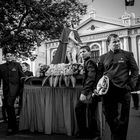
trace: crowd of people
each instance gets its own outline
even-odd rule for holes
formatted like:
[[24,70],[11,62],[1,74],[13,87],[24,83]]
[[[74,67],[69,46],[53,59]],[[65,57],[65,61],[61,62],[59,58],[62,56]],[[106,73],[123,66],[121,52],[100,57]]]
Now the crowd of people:
[[[111,140],[127,140],[127,132],[129,120],[130,104],[131,95],[131,91],[134,91],[137,83],[139,71],[138,67],[135,60],[132,52],[125,51],[120,48],[120,37],[116,34],[110,34],[106,40],[107,46],[110,50],[108,52],[100,56],[98,63],[95,62],[91,56],[90,46],[84,45],[80,47],[80,54],[84,61],[83,87],[79,98],[75,108],[76,118],[78,127],[78,131],[76,134],[76,138],[89,138],[93,140],[101,140],[102,138],[101,126],[99,118],[99,103],[103,102],[102,103],[103,112],[105,116],[105,119],[109,126],[111,131]],[[0,81],[2,78],[3,84],[3,110],[6,109],[8,121],[8,130],[7,128],[8,135],[13,134],[17,132],[18,128],[16,120],[14,105],[17,96],[20,96],[20,109],[22,104],[23,83],[21,82],[21,78],[28,76],[33,76],[33,73],[29,69],[29,65],[26,63],[22,63],[22,65],[16,62],[12,61],[13,54],[10,52],[5,53],[6,63],[0,65]],[[109,88],[106,94],[101,96],[97,93],[93,97],[93,91],[95,91],[99,80],[104,75],[109,78]],[[5,110],[3,116],[5,121],[6,119]],[[137,110],[139,105],[137,100]]]

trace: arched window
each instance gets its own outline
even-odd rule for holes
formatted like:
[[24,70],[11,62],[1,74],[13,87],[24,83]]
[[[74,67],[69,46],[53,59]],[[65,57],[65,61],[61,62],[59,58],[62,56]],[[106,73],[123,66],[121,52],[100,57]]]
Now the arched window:
[[98,61],[100,54],[100,45],[97,43],[92,44],[90,45],[91,51],[91,57],[95,59],[96,63]]
[[51,53],[51,61],[52,61],[55,54],[57,50],[58,49],[53,49]]

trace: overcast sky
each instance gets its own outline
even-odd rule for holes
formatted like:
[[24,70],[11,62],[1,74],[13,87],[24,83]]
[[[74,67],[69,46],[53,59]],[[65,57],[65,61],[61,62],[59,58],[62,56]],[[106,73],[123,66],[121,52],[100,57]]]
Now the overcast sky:
[[[80,0],[80,2],[84,2],[83,3],[88,5],[88,11],[92,9],[93,7],[96,11],[96,13],[99,17],[100,16],[106,17],[119,18],[124,14],[125,10],[125,0],[94,0],[92,3],[92,0]],[[140,0],[135,0],[134,6],[127,6],[127,11],[128,13],[132,12],[135,13],[136,17],[140,17]]]

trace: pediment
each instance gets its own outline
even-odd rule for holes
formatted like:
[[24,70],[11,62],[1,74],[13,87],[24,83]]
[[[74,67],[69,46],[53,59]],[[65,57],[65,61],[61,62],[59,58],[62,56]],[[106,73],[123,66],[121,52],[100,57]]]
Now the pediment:
[[77,29],[80,36],[82,35],[96,33],[104,31],[108,31],[113,29],[117,29],[123,27],[124,27],[124,25],[118,22],[117,24],[117,22],[109,21],[98,19],[88,18],[90,19],[88,19],[80,24]]

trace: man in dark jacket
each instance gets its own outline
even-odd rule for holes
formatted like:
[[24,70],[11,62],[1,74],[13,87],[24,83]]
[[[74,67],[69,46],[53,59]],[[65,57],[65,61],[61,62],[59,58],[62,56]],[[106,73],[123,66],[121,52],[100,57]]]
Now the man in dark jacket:
[[112,34],[108,36],[107,41],[107,45],[110,50],[110,51],[106,53],[101,56],[98,64],[98,68],[100,75],[101,76],[105,75],[108,76],[109,80],[109,88],[107,93],[103,97],[103,104],[105,116],[111,130],[111,140],[126,140],[127,138],[127,133],[129,118],[130,105],[131,93],[130,91],[134,89],[137,81],[138,75],[138,67],[135,60],[132,52],[125,51],[120,49],[120,40],[117,34]]
[[101,133],[100,130],[100,123],[99,117],[100,119],[98,112],[99,111],[98,104],[99,101],[97,96],[93,98],[91,97],[94,89],[96,88],[97,69],[97,65],[96,64],[93,60],[90,55],[90,47],[88,46],[82,46],[80,49],[80,53],[82,56],[84,60],[84,75],[83,84],[83,88],[81,92],[80,99],[77,103],[75,110],[76,112],[76,117],[79,131],[77,134],[77,138],[91,138],[94,140],[100,140]]
[[20,78],[23,77],[24,77],[24,75],[22,71],[22,69],[19,63],[12,61],[13,59],[13,53],[9,51],[8,50],[5,54],[6,63],[0,65],[0,80],[4,81],[3,82],[3,94],[6,107],[8,118],[8,135],[13,134],[17,131],[16,117],[15,112],[14,104],[17,96],[18,96],[20,87]]

